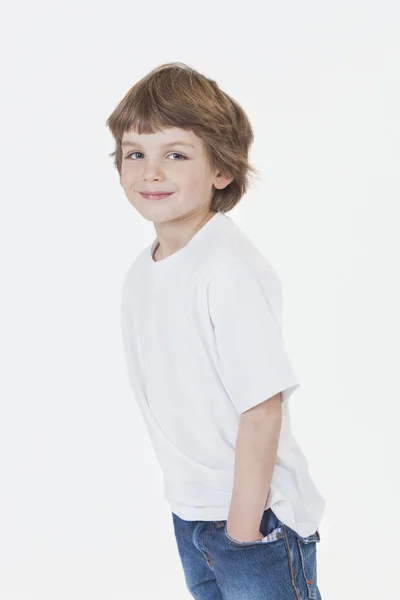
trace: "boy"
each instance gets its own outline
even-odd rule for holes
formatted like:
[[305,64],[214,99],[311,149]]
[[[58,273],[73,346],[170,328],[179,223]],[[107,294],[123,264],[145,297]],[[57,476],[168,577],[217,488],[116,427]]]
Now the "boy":
[[247,161],[254,134],[244,110],[214,82],[183,63],[170,63],[159,66],[132,87],[106,122],[116,142],[115,162],[125,194],[132,205],[147,220],[153,222],[158,237],[137,256],[124,279],[121,300],[121,326],[129,378],[163,473],[165,496],[171,508],[176,541],[186,584],[193,598],[200,600],[322,599],[317,585],[317,544],[320,540],[318,528],[326,504],[309,475],[307,462],[291,431],[288,399],[300,385],[285,349],[282,334],[282,296],[280,279],[273,267],[227,214],[247,192],[249,175],[257,172]]

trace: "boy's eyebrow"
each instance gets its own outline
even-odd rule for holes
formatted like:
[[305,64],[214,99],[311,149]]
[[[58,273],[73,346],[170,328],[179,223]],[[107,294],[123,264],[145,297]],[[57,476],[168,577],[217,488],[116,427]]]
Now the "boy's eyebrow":
[[[177,140],[178,141],[169,142],[163,145],[163,147],[167,147],[179,145],[184,146],[188,146],[194,148],[196,147],[192,144],[185,142]],[[136,142],[131,141],[127,140],[129,141],[123,141],[122,143],[122,147],[129,147],[140,146],[140,144]]]

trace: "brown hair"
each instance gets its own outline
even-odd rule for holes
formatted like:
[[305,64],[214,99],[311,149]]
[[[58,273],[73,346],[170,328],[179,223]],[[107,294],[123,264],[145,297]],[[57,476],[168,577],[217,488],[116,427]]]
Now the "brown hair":
[[106,124],[115,139],[116,149],[110,155],[114,160],[114,165],[121,176],[122,155],[121,140],[124,132],[135,130],[139,135],[151,133],[170,127],[176,127],[192,131],[203,141],[210,167],[234,179],[224,189],[214,189],[210,210],[228,212],[237,204],[248,189],[251,176],[260,174],[248,161],[248,152],[254,138],[252,127],[246,114],[239,104],[231,97],[220,89],[217,83],[181,62],[163,64],[155,68],[140,80],[128,91],[107,120]]

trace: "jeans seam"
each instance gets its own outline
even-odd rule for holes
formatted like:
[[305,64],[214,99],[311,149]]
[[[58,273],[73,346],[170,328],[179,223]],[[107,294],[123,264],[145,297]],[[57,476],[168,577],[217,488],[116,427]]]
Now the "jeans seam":
[[290,550],[290,547],[287,535],[287,527],[288,526],[284,525],[284,533],[286,542],[286,546],[288,551],[289,557],[289,562],[291,578],[293,587],[295,591],[296,597],[297,600],[301,600],[299,592],[296,586],[294,576],[293,569],[292,554]]
[[[310,580],[307,579],[306,569],[305,562],[305,558],[303,552],[303,546],[301,540],[297,538],[297,542],[299,550],[302,566],[302,568],[304,576],[307,586],[311,586],[314,582],[316,577],[317,572],[317,568],[316,567],[313,575],[313,578]],[[309,598],[314,599],[318,598],[317,597],[316,593],[311,595],[311,593],[310,595],[311,589],[309,589]],[[311,542],[314,543],[316,542]]]

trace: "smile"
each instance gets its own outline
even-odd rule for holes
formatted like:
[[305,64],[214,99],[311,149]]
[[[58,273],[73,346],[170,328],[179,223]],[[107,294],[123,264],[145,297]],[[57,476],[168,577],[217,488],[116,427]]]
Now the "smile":
[[142,196],[147,199],[154,200],[159,200],[171,195],[172,195],[172,193],[164,194],[149,194],[141,193]]

